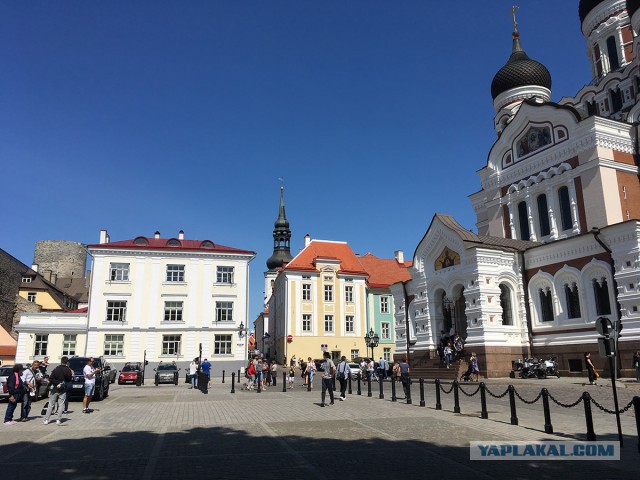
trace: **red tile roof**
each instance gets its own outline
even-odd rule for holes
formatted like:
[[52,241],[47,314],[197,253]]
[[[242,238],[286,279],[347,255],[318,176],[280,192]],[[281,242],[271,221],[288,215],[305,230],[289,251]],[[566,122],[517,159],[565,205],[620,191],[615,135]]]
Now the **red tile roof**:
[[358,258],[347,243],[343,242],[316,240],[312,240],[310,244],[306,247],[290,262],[284,268],[285,271],[293,270],[296,271],[310,271],[317,272],[316,263],[316,259],[334,260],[340,262],[339,274],[346,274],[366,276],[367,274],[360,262]]
[[87,313],[88,311],[88,307],[84,307],[79,309],[66,312],[67,313]]
[[208,240],[180,240],[176,238],[159,238],[138,237],[128,240],[98,244],[88,245],[88,249],[124,249],[147,250],[166,250],[214,252],[220,253],[241,254],[255,255],[255,252],[221,245]]
[[10,356],[15,357],[17,348],[15,345],[0,345],[0,356]]
[[406,262],[400,263],[394,259],[385,259],[379,258],[369,252],[367,254],[359,258],[361,264],[369,275],[367,283],[372,288],[386,288],[395,283],[402,281],[406,281],[410,279],[410,275],[407,268],[411,266],[411,262]]

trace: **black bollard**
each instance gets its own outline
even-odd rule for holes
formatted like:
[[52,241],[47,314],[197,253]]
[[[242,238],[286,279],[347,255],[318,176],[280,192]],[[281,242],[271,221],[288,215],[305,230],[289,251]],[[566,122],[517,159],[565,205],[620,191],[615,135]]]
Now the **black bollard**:
[[486,386],[484,382],[480,383],[481,405],[481,418],[484,419],[488,419],[488,414],[486,400]]
[[199,383],[199,387],[202,393],[204,394],[208,394],[208,379],[207,375],[202,372],[201,371],[198,375],[199,377],[198,381]]
[[459,385],[457,380],[453,381],[454,402],[454,413],[460,413],[459,394]]
[[256,375],[257,379],[256,381],[257,385],[257,393],[261,393],[262,391],[262,377],[257,377]]
[[549,396],[547,388],[543,388],[542,391],[543,408],[544,410],[545,423],[544,425],[545,433],[549,434],[553,433],[553,427],[551,423],[551,420],[549,404]]
[[307,376],[307,391],[311,392],[311,385],[310,376],[311,375]]
[[379,399],[384,399],[383,384],[383,379],[381,375],[379,378]]
[[436,394],[436,410],[440,410],[442,409],[441,400],[441,391],[440,380],[436,378],[435,382]]
[[349,371],[348,378],[348,394],[352,395],[352,376],[350,372]]
[[357,395],[361,395],[361,374],[362,373],[358,372],[358,376],[357,391]]
[[396,391],[396,382],[394,378],[392,378],[391,383],[392,393],[392,397],[391,401],[394,402],[398,401],[397,400]]
[[221,383],[223,383],[224,385],[225,381],[225,370],[223,370],[222,373],[222,378]]
[[420,394],[420,407],[425,407],[426,405],[425,401],[424,386],[424,380],[422,377],[419,380]]
[[237,378],[236,376],[238,383],[240,383],[240,377],[241,379],[240,370],[239,368],[237,372]]
[[368,374],[367,379],[367,389],[368,387],[367,395],[368,397],[372,397],[371,382],[371,376],[372,375]]
[[232,372],[232,376],[231,393],[234,394],[235,392],[235,372]]
[[511,425],[518,425],[518,421],[516,409],[515,394],[515,389],[513,385],[509,385],[508,389],[509,393],[509,398],[511,413]]
[[286,372],[283,372],[283,374],[282,391],[285,392],[287,391],[287,376]]
[[408,404],[412,404],[411,391],[411,380],[408,376],[407,378],[406,383],[406,403]]
[[634,396],[633,401],[634,410],[636,422],[636,426],[638,438],[638,451],[640,454],[640,396]]
[[594,429],[591,407],[591,398],[589,392],[583,392],[582,398],[584,406],[585,416],[587,431],[587,441],[596,441],[596,435]]

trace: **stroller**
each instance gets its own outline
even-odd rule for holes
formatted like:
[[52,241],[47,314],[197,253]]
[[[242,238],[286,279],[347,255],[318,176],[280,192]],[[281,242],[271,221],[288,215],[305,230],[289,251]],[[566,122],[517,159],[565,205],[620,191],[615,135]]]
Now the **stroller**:
[[479,375],[479,370],[477,366],[477,360],[475,359],[475,355],[472,355],[472,361],[470,362],[466,372],[461,375],[460,380],[461,381],[467,382],[472,381],[472,375]]

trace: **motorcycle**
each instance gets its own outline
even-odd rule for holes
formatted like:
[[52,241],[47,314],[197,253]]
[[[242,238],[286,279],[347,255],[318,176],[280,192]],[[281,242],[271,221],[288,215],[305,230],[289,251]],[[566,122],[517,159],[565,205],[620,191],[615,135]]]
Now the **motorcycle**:
[[546,374],[539,361],[537,358],[525,358],[522,363],[522,368],[520,371],[520,377],[524,379],[527,378],[540,378],[538,379],[546,378]]
[[545,377],[548,376],[554,376],[554,374],[557,378],[561,378],[560,377],[557,361],[555,356],[541,362],[542,367],[545,373]]

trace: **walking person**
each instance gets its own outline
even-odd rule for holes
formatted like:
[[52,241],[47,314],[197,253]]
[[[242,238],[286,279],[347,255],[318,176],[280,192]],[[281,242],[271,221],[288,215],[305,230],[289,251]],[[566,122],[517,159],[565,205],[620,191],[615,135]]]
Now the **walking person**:
[[597,379],[599,375],[595,369],[591,359],[590,352],[589,354],[588,352],[584,354],[586,367],[587,367],[588,373],[589,384],[592,385],[597,385]]
[[189,372],[191,380],[191,384],[190,389],[197,388],[198,384],[197,374],[199,365],[198,366],[197,358],[193,358],[195,359],[190,363],[189,370]]
[[323,355],[324,359],[323,366],[322,389],[321,396],[321,407],[325,407],[325,401],[327,388],[329,391],[330,401],[330,405],[334,405],[333,380],[333,376],[336,369],[335,365],[331,359],[331,354],[328,352],[324,352]]
[[444,348],[445,363],[446,367],[446,368],[450,368],[450,366],[452,359],[452,352],[451,343],[448,343]]
[[408,395],[408,391],[410,379],[409,377],[410,371],[409,366],[407,362],[407,357],[403,357],[400,365],[401,379],[405,396],[406,398]]
[[90,413],[94,410],[88,409],[95,389],[95,375],[102,369],[93,367],[94,360],[91,356],[83,369],[84,378],[85,378],[84,384],[83,413]]
[[350,367],[348,362],[345,356],[341,356],[341,361],[337,367],[336,376],[340,384],[340,400],[342,401],[346,400],[346,391],[348,383],[348,377],[351,373]]
[[274,359],[271,363],[270,370],[270,381],[269,385],[277,386],[276,385],[277,379],[277,375],[278,367],[277,363]]
[[480,372],[478,364],[477,356],[476,356],[475,352],[471,352],[470,363],[470,371],[473,376],[475,379],[474,381],[478,382],[479,380],[479,376]]
[[13,420],[13,415],[18,403],[22,401],[22,398],[24,386],[21,376],[22,370],[22,365],[19,364],[14,365],[11,373],[6,380],[6,386],[9,394],[7,407],[4,419],[4,425],[15,425],[17,422]]
[[21,411],[20,419],[16,421],[24,422],[28,421],[29,411],[30,413],[32,399],[36,397],[37,388],[36,373],[40,374],[38,361],[34,361],[30,367],[24,370],[21,375],[24,387],[24,391],[22,396]]
[[208,388],[211,388],[211,370],[212,364],[207,360],[209,359],[205,358],[201,365],[202,372],[205,377],[206,377],[207,383]]
[[315,362],[313,361],[311,357],[308,357],[308,361],[306,365],[305,374],[306,381],[309,386],[309,389],[313,389],[313,380],[316,370]]
[[46,375],[46,372],[49,365],[48,360],[49,362],[49,357],[47,356],[45,356],[42,362],[39,363],[39,369],[41,373],[42,376]]
[[383,357],[380,357],[378,364],[378,376],[384,380],[388,376],[386,375],[387,369],[388,368],[386,360],[385,361]]
[[632,361],[633,366],[635,369],[636,382],[640,382],[640,350],[639,350],[634,353],[633,358],[633,363]]
[[253,361],[249,361],[246,374],[247,374],[248,381],[247,379],[246,389],[249,390],[253,390],[254,386],[256,370]]
[[262,384],[263,376],[263,366],[262,359],[257,357],[254,361],[255,371],[255,384],[257,388],[258,383]]
[[393,367],[392,373],[393,377],[392,381],[398,382],[401,381],[401,373],[400,362],[396,361]]
[[[295,367],[297,362],[296,355],[294,354],[291,358],[290,362],[290,366],[291,366]],[[285,358],[286,360],[286,357]]]
[[64,356],[60,358],[61,364],[52,371],[49,379],[50,383],[49,390],[49,400],[43,424],[48,425],[54,406],[57,405],[57,417],[56,424],[61,425],[62,413],[66,413],[67,397],[67,385],[72,381],[73,371],[67,365],[68,361],[68,357]]
[[295,368],[294,366],[290,366],[288,372],[288,379],[287,377],[288,383],[288,388],[291,389],[292,389],[294,385],[295,375]]

